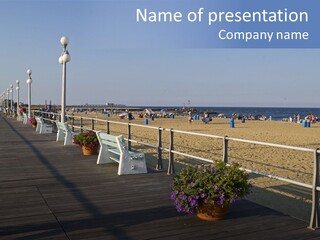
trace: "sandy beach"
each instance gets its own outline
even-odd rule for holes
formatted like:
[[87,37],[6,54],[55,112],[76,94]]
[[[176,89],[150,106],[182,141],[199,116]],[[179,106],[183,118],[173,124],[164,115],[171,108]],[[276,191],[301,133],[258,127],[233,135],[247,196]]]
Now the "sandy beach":
[[[181,130],[191,132],[224,136],[294,146],[314,149],[319,147],[320,123],[311,124],[311,128],[303,128],[300,124],[275,121],[246,121],[245,123],[235,120],[235,128],[230,128],[229,123],[229,119],[214,119],[206,125],[200,120],[189,123],[186,117],[175,117],[174,119],[168,118],[157,118],[153,121],[149,120],[148,126],[161,127],[167,129]],[[266,172],[306,183],[311,183],[312,178],[313,160],[313,153],[278,148],[238,142],[234,141],[229,141],[229,160],[238,162],[244,167],[254,170]],[[194,155],[214,160],[222,160],[222,140],[213,138],[188,135],[181,133],[175,133],[174,142],[175,150]],[[151,144],[157,145],[158,139],[158,130],[132,126],[132,139]],[[99,119],[128,123],[128,119],[120,119],[116,114],[109,117],[103,114],[97,113],[90,113],[86,114],[74,114],[86,117],[95,117]],[[120,134],[127,135],[127,126],[118,124],[110,123],[111,134],[115,135]],[[169,148],[169,136],[168,131],[163,131],[163,146]],[[129,122],[146,126],[143,119],[137,118]],[[96,123],[94,128],[105,130],[106,128],[105,124]],[[176,155],[175,159],[182,161],[186,158]],[[89,126],[90,122],[83,122]],[[149,150],[155,152],[154,148]]]
[[[191,132],[238,138],[307,148],[314,149],[319,147],[320,123],[311,124],[311,128],[303,128],[301,124],[275,121],[246,121],[244,124],[237,120],[235,122],[235,128],[230,128],[229,119],[214,119],[206,125],[201,120],[189,123],[187,117],[175,117],[174,119],[166,118],[157,118],[153,121],[149,120],[148,126],[161,127],[167,129],[181,130]],[[235,161],[239,163],[245,168],[278,176],[309,184],[312,184],[313,163],[313,152],[305,152],[232,141],[229,141],[229,161]],[[298,217],[307,220],[309,216],[309,205],[304,205],[304,203],[310,203],[310,193],[309,189],[303,189],[287,183],[259,176],[255,176],[252,180],[253,185],[258,188],[249,198],[258,201],[263,195],[263,200],[267,202],[266,205],[276,209],[279,204],[279,196],[286,198],[286,202],[281,205],[280,211],[293,215],[292,212]],[[174,138],[174,149],[178,151],[214,160],[222,160],[223,148],[223,143],[222,139],[217,139],[192,135],[188,135],[181,133],[175,133]],[[158,130],[132,126],[131,130],[132,134],[132,139],[154,145],[158,144]],[[92,117],[107,120],[128,123],[128,119],[121,119],[116,115],[107,116],[99,113],[79,113],[74,116]],[[148,161],[156,165],[157,150],[142,145],[132,144],[134,149],[143,151],[148,154]],[[123,125],[110,123],[111,134],[116,135],[122,134],[127,137],[127,125]],[[174,154],[175,161],[181,163],[186,163],[195,162],[195,159],[190,159],[180,155]],[[163,142],[163,147],[169,148],[169,131],[164,131],[162,136]],[[105,123],[97,123],[95,123],[95,130],[101,129],[105,131],[106,127]],[[129,122],[144,125],[144,119],[139,118],[135,115],[136,119]],[[164,167],[166,167],[168,158],[168,153],[164,151],[163,156]],[[269,197],[266,197],[266,193],[260,193],[261,189],[268,190]],[[92,122],[84,121],[85,126],[89,127]],[[288,210],[283,211],[283,206],[289,207]],[[297,205],[300,210],[303,209],[300,213],[296,211]],[[270,199],[278,199],[277,201],[270,201]]]

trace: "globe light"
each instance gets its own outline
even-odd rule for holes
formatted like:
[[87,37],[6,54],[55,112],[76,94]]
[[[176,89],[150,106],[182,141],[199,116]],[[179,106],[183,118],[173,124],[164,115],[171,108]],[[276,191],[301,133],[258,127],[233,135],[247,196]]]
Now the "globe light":
[[63,63],[67,63],[71,60],[70,56],[68,52],[67,52],[63,54],[62,57],[62,61]]
[[62,36],[60,40],[61,45],[66,46],[68,45],[69,41],[68,37],[64,36]]

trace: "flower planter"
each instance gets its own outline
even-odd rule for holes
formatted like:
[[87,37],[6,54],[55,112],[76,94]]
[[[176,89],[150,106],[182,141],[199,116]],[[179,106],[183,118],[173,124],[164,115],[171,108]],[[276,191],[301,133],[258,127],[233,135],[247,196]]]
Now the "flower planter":
[[227,216],[228,209],[229,205],[225,204],[227,205],[210,204],[200,203],[199,206],[198,210],[197,217],[203,220],[210,221],[215,221],[223,219]]
[[98,147],[93,148],[95,149],[88,148],[84,146],[82,146],[83,155],[87,155],[85,156],[92,155],[97,155],[98,151]]
[[248,180],[249,176],[246,172],[241,169],[239,163],[232,163],[229,165],[221,161],[206,165],[190,166],[180,171],[179,175],[175,175],[171,184],[172,191],[170,197],[174,202],[177,211],[191,214],[196,213],[199,218],[204,220],[213,221],[223,219],[226,215],[230,204],[250,193],[250,189],[251,185]]

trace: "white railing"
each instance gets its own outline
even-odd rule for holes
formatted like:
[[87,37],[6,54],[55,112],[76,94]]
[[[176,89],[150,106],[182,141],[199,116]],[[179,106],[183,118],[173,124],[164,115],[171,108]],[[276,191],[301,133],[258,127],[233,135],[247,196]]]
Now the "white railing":
[[[307,152],[314,152],[313,182],[310,184],[300,182],[267,173],[256,171],[250,169],[242,168],[247,172],[270,178],[279,180],[299,186],[313,190],[312,191],[312,208],[309,226],[312,229],[317,229],[319,226],[319,193],[320,189],[319,182],[319,172],[320,150],[307,148],[284,145],[250,140],[230,137],[184,131],[151,126],[136,124],[128,122],[128,123],[106,120],[95,118],[66,115],[69,119],[68,121],[73,129],[78,129],[82,132],[84,130],[95,130],[95,123],[99,122],[105,124],[107,133],[110,133],[110,124],[127,125],[127,134],[126,138],[129,150],[131,150],[131,142],[157,149],[158,152],[156,169],[159,170],[163,169],[162,158],[162,152],[165,151],[169,153],[169,162],[167,172],[169,174],[175,174],[174,165],[174,154],[175,154],[211,163],[214,160],[174,150],[174,133],[184,134],[210,138],[219,139],[223,141],[223,161],[228,163],[228,142],[230,141],[246,143],[271,147]],[[149,143],[132,139],[131,134],[131,127],[147,128],[149,129],[156,130],[158,135],[158,145],[154,145]],[[53,121],[59,119],[60,115],[55,113],[39,112],[37,113],[44,115],[46,120]],[[164,131],[169,132],[169,148],[163,147],[162,134]],[[75,126],[75,119],[79,120],[79,126]],[[83,121],[85,120],[91,123],[84,126]]]

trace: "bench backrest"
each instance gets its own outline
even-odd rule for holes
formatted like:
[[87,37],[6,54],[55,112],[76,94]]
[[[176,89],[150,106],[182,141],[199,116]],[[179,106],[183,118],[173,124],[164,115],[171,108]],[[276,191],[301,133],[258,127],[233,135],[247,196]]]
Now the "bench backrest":
[[43,124],[43,122],[42,118],[41,118],[37,116],[35,116],[35,117],[37,124]]
[[109,148],[119,149],[119,151],[127,151],[126,145],[125,145],[123,136],[122,135],[118,136],[115,136],[102,132],[99,131],[97,132],[96,133],[99,140],[100,144],[107,145],[108,149]]
[[70,132],[70,130],[67,123],[65,122],[66,123],[62,123],[58,121],[56,121],[57,128],[63,131],[64,132]]

